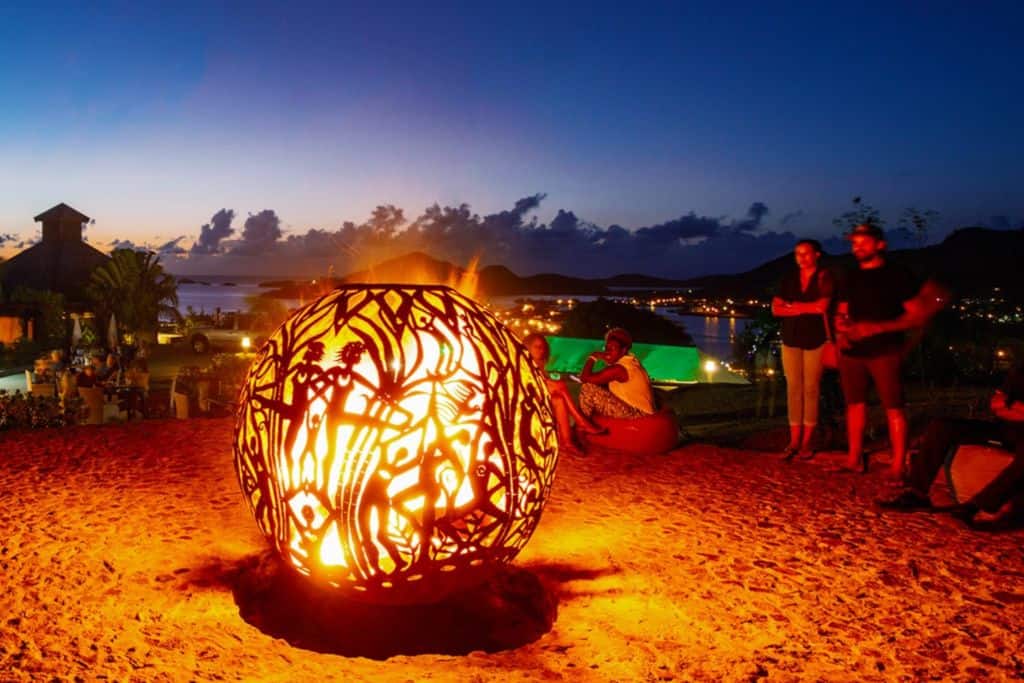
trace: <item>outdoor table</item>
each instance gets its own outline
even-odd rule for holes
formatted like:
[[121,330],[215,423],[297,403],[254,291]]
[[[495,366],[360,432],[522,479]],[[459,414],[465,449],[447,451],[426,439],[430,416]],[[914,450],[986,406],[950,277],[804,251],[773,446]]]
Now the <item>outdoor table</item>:
[[126,384],[108,384],[102,384],[103,391],[107,399],[116,399],[120,407],[128,413],[129,420],[137,410],[145,418],[147,414],[144,390],[140,387]]

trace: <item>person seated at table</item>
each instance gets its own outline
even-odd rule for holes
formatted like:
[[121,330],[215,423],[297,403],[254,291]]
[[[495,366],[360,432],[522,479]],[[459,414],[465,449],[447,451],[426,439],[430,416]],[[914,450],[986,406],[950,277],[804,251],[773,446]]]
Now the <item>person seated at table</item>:
[[112,353],[107,355],[104,363],[97,373],[100,380],[106,382],[116,382],[119,376],[120,371],[120,367],[116,356]]
[[50,353],[50,362],[49,367],[52,372],[57,373],[61,373],[67,369],[67,365],[64,361],[64,353],[60,350],[52,350]]
[[920,451],[910,464],[906,484],[886,498],[876,501],[880,508],[894,510],[934,510],[929,497],[929,488],[951,450],[959,445],[997,443],[1014,456],[1010,464],[967,504],[953,507],[948,510],[973,525],[991,524],[1000,520],[1008,514],[1007,503],[1016,497],[1019,501],[1024,487],[1024,363],[1008,374],[1003,386],[994,392],[990,402],[991,411],[996,420],[938,419],[931,422],[926,430]]
[[[604,350],[590,354],[581,372],[580,410],[586,417],[601,415],[616,418],[633,419],[656,413],[654,396],[649,376],[638,359],[629,352],[632,346],[632,337],[628,331],[622,328],[612,328],[605,335]],[[595,372],[593,368],[597,361],[601,361],[607,366]]]
[[541,333],[531,333],[524,338],[523,342],[535,367],[543,374],[548,391],[551,397],[560,447],[568,452],[579,453],[579,447],[574,440],[571,421],[574,420],[578,428],[587,433],[602,433],[604,429],[596,425],[580,412],[576,405],[565,381],[552,379],[546,370],[550,355],[550,346],[546,338]]
[[97,386],[99,383],[97,376],[96,366],[91,364],[85,366],[80,373],[77,374],[76,378],[76,384],[78,388],[85,388]]

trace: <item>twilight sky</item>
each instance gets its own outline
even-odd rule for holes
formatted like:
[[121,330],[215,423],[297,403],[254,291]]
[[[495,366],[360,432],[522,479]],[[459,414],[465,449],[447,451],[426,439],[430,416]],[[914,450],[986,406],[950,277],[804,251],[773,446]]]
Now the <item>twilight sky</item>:
[[[63,200],[97,220],[87,231],[92,244],[107,249],[116,240],[160,248],[174,272],[274,275],[347,268],[410,247],[457,259],[480,252],[485,263],[503,262],[523,273],[550,270],[587,275],[642,271],[677,276],[746,268],[787,251],[796,236],[828,237],[836,232],[830,223],[858,195],[880,209],[890,228],[909,205],[939,211],[933,240],[966,223],[1015,228],[1024,222],[1024,51],[1020,47],[1024,8],[1020,2],[945,3],[830,3],[706,3],[535,3],[417,3],[352,7],[344,3],[138,3],[0,8],[0,241],[0,255],[9,255],[37,233],[31,216]],[[404,209],[404,222],[387,211],[370,220],[376,206],[390,204]]]

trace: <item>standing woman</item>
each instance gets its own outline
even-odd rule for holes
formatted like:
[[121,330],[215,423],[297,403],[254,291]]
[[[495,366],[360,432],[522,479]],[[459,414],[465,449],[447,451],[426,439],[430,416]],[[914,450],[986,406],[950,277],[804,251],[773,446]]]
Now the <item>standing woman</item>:
[[797,267],[781,280],[778,296],[772,299],[772,314],[781,319],[782,335],[782,362],[787,385],[787,408],[790,431],[789,443],[783,454],[784,459],[788,460],[799,454],[802,459],[810,459],[815,455],[811,445],[818,418],[819,390],[822,371],[822,350],[827,338],[825,320],[834,292],[834,279],[829,271],[818,266],[822,251],[821,245],[817,240],[803,239],[796,246],[794,252]]

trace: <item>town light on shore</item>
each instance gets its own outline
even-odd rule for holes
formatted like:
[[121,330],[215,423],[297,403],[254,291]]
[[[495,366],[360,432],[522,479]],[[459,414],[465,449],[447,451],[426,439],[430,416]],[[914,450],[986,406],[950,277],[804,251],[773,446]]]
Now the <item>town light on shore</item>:
[[714,373],[718,370],[719,366],[715,360],[711,359],[706,359],[703,365],[703,368],[707,375],[709,383],[713,381],[713,377]]
[[260,348],[241,395],[235,442],[235,465],[243,492],[261,530],[285,560],[303,574],[370,602],[404,603],[433,601],[482,579],[495,562],[513,559],[534,531],[552,482],[557,457],[555,429],[545,383],[512,333],[480,305],[446,286],[358,285],[337,289],[297,312]]
[[249,351],[252,345],[252,341],[250,337],[246,336],[241,339],[241,348],[245,351]]

